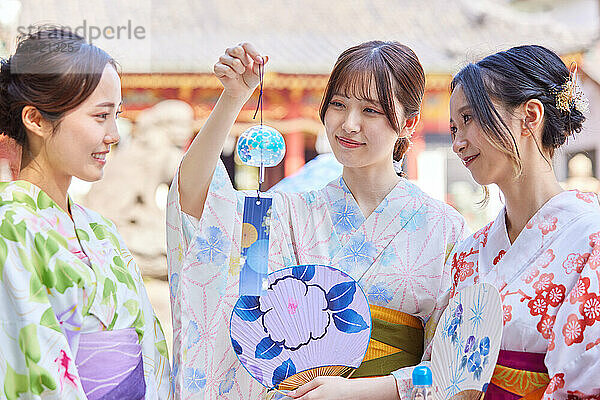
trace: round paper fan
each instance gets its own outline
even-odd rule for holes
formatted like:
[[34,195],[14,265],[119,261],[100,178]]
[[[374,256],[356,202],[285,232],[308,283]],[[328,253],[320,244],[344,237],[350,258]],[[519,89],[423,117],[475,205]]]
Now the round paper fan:
[[233,348],[241,363],[252,376],[266,387],[281,390],[293,390],[317,376],[341,376],[359,367],[364,357],[370,340],[371,328],[370,310],[365,294],[356,282],[344,272],[328,266],[318,265],[304,265],[281,269],[268,275],[269,286],[265,294],[260,296],[241,296],[234,306],[230,326],[230,332]]
[[434,398],[445,400],[464,390],[475,390],[485,392],[490,381],[496,364],[500,348],[503,325],[502,303],[498,291],[493,285],[486,283],[480,283],[457,292],[450,301],[439,322],[434,336],[431,360],[433,379],[433,390]]

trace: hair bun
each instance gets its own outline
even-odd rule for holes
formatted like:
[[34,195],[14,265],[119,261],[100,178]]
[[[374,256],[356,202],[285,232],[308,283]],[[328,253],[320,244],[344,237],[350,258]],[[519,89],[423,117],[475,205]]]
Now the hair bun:
[[563,111],[558,109],[555,104],[545,104],[545,111],[546,125],[542,140],[544,145],[554,149],[558,148],[567,142],[568,138],[580,132],[583,128],[583,123],[585,122],[586,118],[583,113],[574,106],[570,107],[570,111]]
[[586,118],[582,112],[573,106],[569,112],[565,112],[562,119],[563,125],[563,130],[566,136],[570,136],[580,132],[583,128],[583,124]]

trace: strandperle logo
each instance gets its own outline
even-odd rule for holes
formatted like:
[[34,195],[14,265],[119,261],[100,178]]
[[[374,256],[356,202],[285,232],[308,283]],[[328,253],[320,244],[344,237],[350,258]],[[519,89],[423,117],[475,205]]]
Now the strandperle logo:
[[[83,37],[91,44],[96,40],[100,39],[113,40],[119,40],[123,39],[130,40],[142,40],[146,38],[146,28],[141,25],[135,25],[132,20],[128,20],[127,24],[114,26],[110,25],[101,26],[90,24],[84,19],[82,24],[74,27],[62,25],[56,27],[56,38],[61,38],[61,33],[59,28],[75,33]],[[33,25],[27,26],[19,26],[17,29],[18,34],[29,35],[33,34],[40,28]]]

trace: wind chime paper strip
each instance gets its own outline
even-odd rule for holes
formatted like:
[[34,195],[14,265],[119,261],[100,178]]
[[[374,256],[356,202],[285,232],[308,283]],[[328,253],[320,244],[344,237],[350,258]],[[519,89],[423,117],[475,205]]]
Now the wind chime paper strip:
[[268,271],[269,236],[271,212],[272,198],[256,197],[246,197],[244,204],[240,262],[242,265],[240,272],[239,287],[239,294],[242,296],[258,296],[265,293]]
[[456,293],[450,301],[439,322],[434,336],[431,362],[433,377],[433,394],[435,399],[446,400],[458,393],[465,390],[474,390],[485,392],[491,379],[498,357],[501,342],[503,325],[502,303],[498,291],[493,285],[486,283],[479,283]]
[[235,304],[230,323],[230,331],[233,348],[241,363],[252,376],[267,388],[276,388],[280,390],[292,390],[318,376],[331,375],[341,375],[357,368],[364,358],[370,338],[372,324],[368,302],[357,282],[343,272],[332,267],[319,265],[303,265],[283,269],[269,274],[266,294],[259,296],[241,296]]

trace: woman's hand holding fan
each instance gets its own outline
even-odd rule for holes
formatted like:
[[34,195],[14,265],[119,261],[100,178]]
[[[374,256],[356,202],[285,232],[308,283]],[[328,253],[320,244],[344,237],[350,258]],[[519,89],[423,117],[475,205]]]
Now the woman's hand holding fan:
[[391,375],[386,376],[371,378],[348,379],[339,377],[317,377],[312,381],[302,386],[294,392],[289,397],[299,400],[377,400],[398,399],[398,395],[395,378]]

